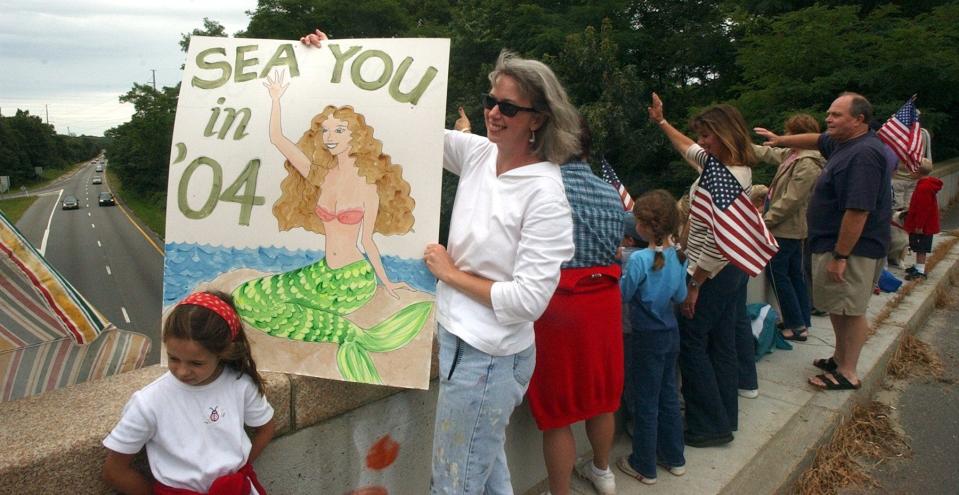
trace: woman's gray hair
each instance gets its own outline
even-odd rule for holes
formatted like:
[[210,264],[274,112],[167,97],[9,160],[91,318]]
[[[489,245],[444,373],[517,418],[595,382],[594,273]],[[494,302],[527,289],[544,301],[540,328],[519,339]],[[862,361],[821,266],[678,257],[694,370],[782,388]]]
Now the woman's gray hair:
[[556,164],[561,164],[580,154],[580,126],[579,113],[569,100],[566,92],[552,70],[540,61],[522,58],[513,52],[503,49],[500,54],[493,70],[489,75],[489,80],[493,85],[500,76],[509,76],[515,80],[522,94],[532,102],[532,106],[546,119],[536,134],[533,151],[536,155]]

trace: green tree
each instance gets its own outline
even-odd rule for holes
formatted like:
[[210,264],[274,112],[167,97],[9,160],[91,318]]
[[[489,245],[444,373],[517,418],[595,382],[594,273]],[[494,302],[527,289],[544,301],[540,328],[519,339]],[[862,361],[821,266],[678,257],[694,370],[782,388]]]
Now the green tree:
[[223,37],[227,37],[225,27],[217,21],[204,17],[202,28],[196,28],[190,33],[181,33],[181,40],[178,42],[182,52],[186,52],[188,49],[191,37],[195,35],[200,36]]
[[56,135],[53,126],[43,123],[40,117],[31,115],[28,111],[18,109],[15,115],[7,120],[15,140],[19,142],[19,147],[22,152],[20,163],[20,178],[26,179],[35,177],[34,167],[61,168],[67,165],[66,159],[56,153]]
[[412,2],[399,2],[388,0],[369,0],[345,5],[341,2],[326,0],[260,0],[256,9],[248,12],[251,17],[248,27],[241,35],[245,37],[262,38],[297,39],[319,27],[332,37],[345,38],[376,38],[403,35],[416,25],[407,6]]
[[0,175],[10,176],[12,183],[18,183],[29,176],[32,172],[26,154],[22,149],[20,145],[21,140],[19,134],[15,132],[8,122],[9,118],[4,117],[0,117]]
[[877,118],[884,120],[913,94],[918,93],[917,105],[923,112],[923,122],[936,136],[933,142],[937,157],[953,157],[959,150],[959,121],[951,110],[959,106],[954,88],[959,82],[959,26],[954,22],[959,14],[959,3],[955,2],[909,18],[895,5],[881,6],[862,16],[858,6],[825,7],[818,5],[757,22],[742,40],[737,60],[742,69],[743,80],[736,88],[741,94],[732,102],[741,108],[749,121],[766,127],[779,128],[789,114],[800,111],[823,115],[830,102],[842,91],[855,91],[863,94],[875,105]]
[[30,115],[27,111],[18,110],[13,117],[0,117],[0,175],[10,175],[12,184],[27,185],[38,180],[34,167],[42,167],[45,171],[65,169],[72,164],[92,158],[99,152],[103,140],[86,136],[65,136],[56,134],[53,127],[43,123],[39,117]]
[[109,130],[104,134],[112,140],[106,151],[113,169],[123,182],[125,188],[149,198],[159,207],[164,204],[173,127],[179,87],[167,87],[157,90],[148,85],[134,84],[134,88],[120,98],[120,102],[133,103],[135,111],[129,122]]

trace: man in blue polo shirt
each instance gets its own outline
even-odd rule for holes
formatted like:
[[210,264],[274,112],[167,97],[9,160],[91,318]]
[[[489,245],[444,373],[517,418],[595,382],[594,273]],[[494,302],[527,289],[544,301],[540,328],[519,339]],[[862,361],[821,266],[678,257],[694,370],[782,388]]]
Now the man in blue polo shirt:
[[869,128],[873,106],[862,96],[855,93],[842,93],[830,106],[826,116],[827,129],[826,133],[779,136],[765,129],[755,128],[756,133],[768,139],[766,145],[819,150],[828,160],[814,188],[807,212],[810,250],[812,254],[813,296],[815,307],[829,312],[836,339],[836,345],[833,356],[815,360],[813,364],[825,372],[808,379],[811,385],[824,390],[858,389],[861,384],[856,369],[860,352],[870,330],[865,314],[872,291],[881,273],[890,238],[891,202],[891,175],[883,154],[884,145]]

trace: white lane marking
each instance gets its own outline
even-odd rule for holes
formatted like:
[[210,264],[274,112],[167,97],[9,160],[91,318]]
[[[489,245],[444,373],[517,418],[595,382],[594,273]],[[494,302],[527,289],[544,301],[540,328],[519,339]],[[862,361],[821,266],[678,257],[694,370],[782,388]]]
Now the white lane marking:
[[91,228],[95,229],[95,224],[91,223]]
[[131,321],[127,312],[125,308],[121,306],[121,310],[125,321],[127,323],[131,323]]
[[91,212],[88,212],[88,217],[91,216],[92,216]]
[[106,271],[108,275],[112,275],[111,270],[109,265],[106,265]]
[[60,189],[55,202],[51,211],[46,228],[43,235],[39,252],[40,252],[41,256],[45,256],[45,250],[46,248],[53,216],[60,204],[61,196],[62,198],[63,189]]
[[97,242],[98,247],[102,247],[102,245],[100,241],[98,239]]

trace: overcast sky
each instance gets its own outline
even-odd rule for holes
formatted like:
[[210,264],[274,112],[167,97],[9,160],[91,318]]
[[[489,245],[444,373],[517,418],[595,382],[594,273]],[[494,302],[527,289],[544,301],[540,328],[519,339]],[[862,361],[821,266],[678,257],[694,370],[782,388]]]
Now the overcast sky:
[[131,89],[134,83],[151,84],[155,68],[157,88],[175,85],[182,77],[180,67],[185,57],[178,44],[182,35],[202,26],[204,16],[220,22],[229,34],[245,29],[249,23],[245,11],[256,9],[256,0],[0,0],[0,114],[11,117],[19,108],[38,116],[54,125],[58,133],[102,135],[104,131],[128,121],[133,111],[132,105],[119,103],[118,97]]

